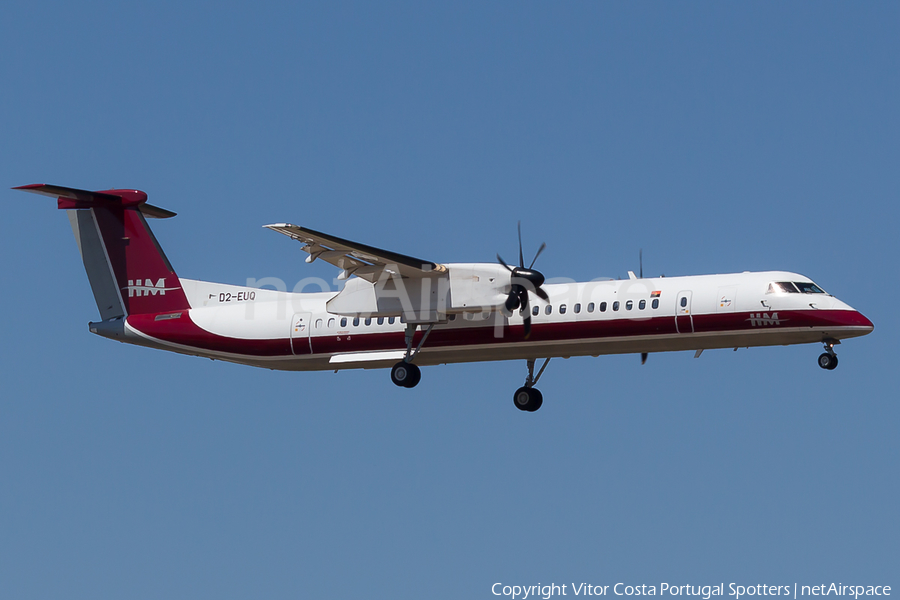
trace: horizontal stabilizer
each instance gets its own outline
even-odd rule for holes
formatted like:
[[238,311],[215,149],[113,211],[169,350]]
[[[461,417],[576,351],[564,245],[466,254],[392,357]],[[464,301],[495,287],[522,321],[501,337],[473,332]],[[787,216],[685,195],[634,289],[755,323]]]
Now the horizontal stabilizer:
[[58,198],[58,208],[64,209],[91,208],[95,206],[111,205],[136,206],[147,218],[169,218],[177,215],[173,212],[154,206],[146,204],[147,194],[138,190],[119,190],[91,191],[46,184],[32,184],[13,188],[14,189]]

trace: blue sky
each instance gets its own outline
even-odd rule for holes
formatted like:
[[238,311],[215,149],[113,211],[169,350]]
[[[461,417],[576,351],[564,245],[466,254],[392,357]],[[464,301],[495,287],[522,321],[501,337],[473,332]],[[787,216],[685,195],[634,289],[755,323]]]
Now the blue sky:
[[86,188],[134,187],[180,216],[153,226],[180,276],[241,284],[249,277],[335,277],[330,265],[305,263],[298,246],[260,226],[284,220],[437,262],[491,261],[496,253],[515,256],[515,222],[522,219],[527,253],[548,242],[537,266],[549,277],[625,276],[643,247],[645,275],[675,275],[777,269],[801,272],[875,321],[875,334],[842,344],[836,372],[817,368],[818,346],[653,355],[644,367],[637,356],[553,360],[541,381],[545,404],[535,415],[516,412],[510,396],[526,375],[520,362],[429,367],[415,390],[395,389],[386,371],[277,373],[120,345],[89,334],[85,323],[98,317],[66,218],[50,200],[5,190],[0,239],[5,265],[0,376],[0,590],[9,598],[312,597],[491,598],[491,583],[854,583],[898,585],[898,408],[895,373],[900,141],[900,9],[895,3],[378,3],[76,3],[16,1],[5,6],[0,24],[0,188],[40,182]]

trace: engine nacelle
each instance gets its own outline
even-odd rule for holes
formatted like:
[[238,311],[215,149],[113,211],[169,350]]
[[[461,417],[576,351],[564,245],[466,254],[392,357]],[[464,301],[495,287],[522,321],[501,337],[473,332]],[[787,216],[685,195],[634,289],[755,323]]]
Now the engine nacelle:
[[490,263],[463,263],[448,265],[450,292],[450,306],[451,312],[485,312],[489,309],[495,310],[504,305],[510,289],[510,271],[501,265]]
[[445,321],[448,314],[495,311],[503,307],[510,288],[510,272],[501,266],[489,263],[445,264],[446,270],[420,278],[407,278],[385,272],[374,284],[360,278],[352,278],[346,282],[344,289],[327,303],[327,309],[332,313],[348,316],[402,316],[407,323]]

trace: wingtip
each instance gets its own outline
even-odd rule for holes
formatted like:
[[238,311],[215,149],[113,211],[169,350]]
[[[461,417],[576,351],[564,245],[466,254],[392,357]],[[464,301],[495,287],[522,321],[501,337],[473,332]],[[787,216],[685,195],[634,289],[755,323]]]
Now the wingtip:
[[276,223],[272,224],[269,224],[261,226],[264,228],[273,229],[291,227],[296,227],[295,225],[288,223]]

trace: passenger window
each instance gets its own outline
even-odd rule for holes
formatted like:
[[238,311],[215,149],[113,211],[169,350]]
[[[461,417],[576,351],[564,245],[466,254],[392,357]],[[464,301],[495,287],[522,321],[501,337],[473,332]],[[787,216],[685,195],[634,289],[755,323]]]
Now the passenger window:
[[392,316],[388,318],[388,323],[392,325],[393,324],[395,323],[395,317]]
[[646,300],[642,299],[639,303],[639,308],[640,310],[644,310],[646,307]]
[[596,305],[592,302],[588,304],[587,308],[587,312],[591,313],[592,312],[594,311],[595,306]]
[[335,320],[334,318],[330,318],[328,321],[328,327],[330,328],[334,328],[335,324]]
[[657,309],[659,306],[659,299],[653,299],[652,302],[652,307],[653,309]]
[[346,327],[348,322],[348,319],[346,318],[342,318],[340,323],[341,325],[341,327]]
[[448,317],[448,321],[454,321],[456,318],[456,314],[450,314]]
[[618,301],[614,301],[612,306],[612,310],[614,311],[618,311],[619,309],[619,303]]
[[539,306],[534,306],[532,310],[532,312],[533,316],[537,316],[539,314],[540,310]]
[[567,310],[567,306],[565,304],[561,304],[563,305],[560,305],[559,310],[560,314],[565,314]]
[[632,310],[633,306],[633,301],[629,300],[626,303],[625,307],[628,311]]
[[575,313],[577,314],[580,313],[581,309],[581,305],[580,303],[576,303],[573,308]]
[[384,317],[378,317],[377,320],[377,324],[379,325],[383,325],[385,320]]
[[353,319],[353,325],[355,326],[359,326],[360,322],[360,318],[357,317]]
[[372,323],[372,318],[366,318],[365,320],[365,324],[366,326],[370,326]]
[[317,319],[315,325],[315,326],[317,329],[322,328],[323,324],[323,320],[321,319]]
[[545,313],[546,315],[550,315],[552,312],[552,305],[547,305],[545,309]]
[[680,300],[680,306],[684,308],[685,307],[687,307],[687,297],[682,297]]
[[606,312],[607,308],[607,302],[601,302],[600,305],[599,310],[600,308],[600,312]]

